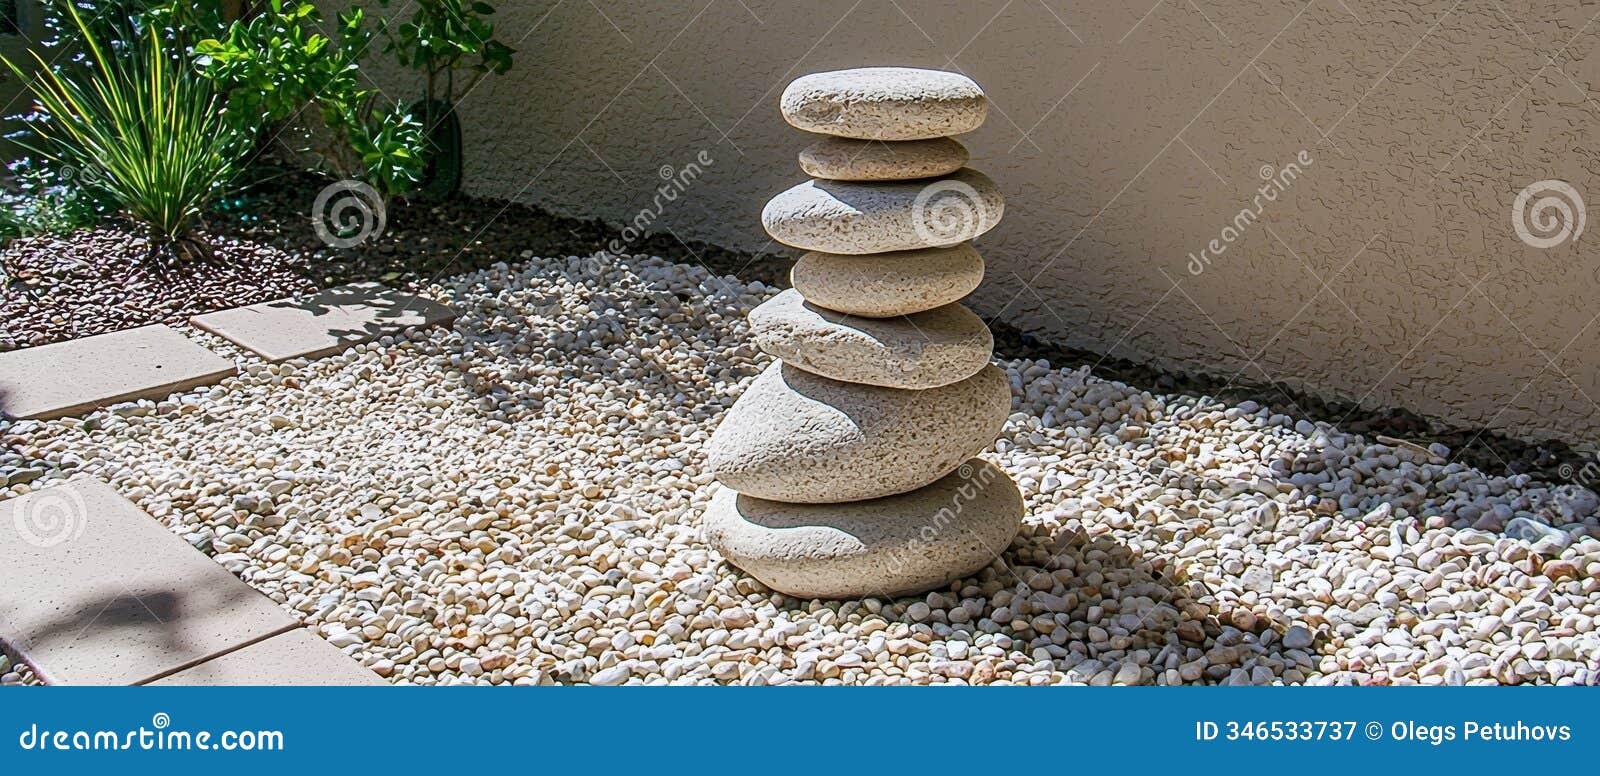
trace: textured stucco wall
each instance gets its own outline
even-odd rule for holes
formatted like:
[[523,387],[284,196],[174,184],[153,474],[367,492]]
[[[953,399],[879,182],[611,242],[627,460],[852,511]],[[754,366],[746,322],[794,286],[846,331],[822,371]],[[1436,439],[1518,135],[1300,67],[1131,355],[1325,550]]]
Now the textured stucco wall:
[[[987,126],[963,139],[1009,197],[1006,221],[978,244],[991,269],[971,306],[1055,341],[1176,369],[1276,381],[1329,397],[1411,409],[1461,424],[1484,424],[1524,436],[1590,441],[1600,438],[1600,307],[1600,233],[1549,249],[1528,247],[1512,231],[1511,206],[1519,189],[1540,179],[1560,178],[1600,202],[1600,3],[1565,0],[1240,0],[1061,2],[683,0],[679,2],[501,2],[500,33],[520,49],[512,75],[486,80],[464,100],[470,192],[535,202],[565,212],[622,222],[649,207],[661,167],[680,169],[704,150],[714,161],[687,193],[666,207],[657,228],[737,248],[783,252],[762,234],[758,214],[767,197],[802,179],[794,156],[809,139],[780,120],[776,98],[790,79],[807,72],[878,63],[961,69],[985,87],[994,106]],[[1198,276],[1190,260],[1254,201],[1264,164],[1280,169],[1305,151],[1312,163]]]

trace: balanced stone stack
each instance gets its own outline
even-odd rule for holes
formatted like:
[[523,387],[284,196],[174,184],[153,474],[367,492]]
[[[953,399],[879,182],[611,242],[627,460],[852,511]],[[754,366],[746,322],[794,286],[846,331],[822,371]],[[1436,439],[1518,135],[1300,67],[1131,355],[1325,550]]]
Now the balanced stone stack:
[[705,537],[724,557],[777,591],[805,599],[902,595],[940,587],[989,565],[1008,547],[1020,524],[1024,503],[1015,485],[998,468],[974,456],[995,440],[1011,409],[1011,391],[1004,373],[990,363],[993,339],[981,318],[958,302],[981,282],[985,265],[969,241],[998,224],[1004,203],[992,180],[965,167],[969,152],[951,136],[976,129],[986,117],[986,98],[975,82],[956,73],[906,68],[866,68],[808,75],[793,82],[782,95],[782,115],[795,127],[825,136],[800,153],[800,165],[813,179],[777,195],[763,210],[763,225],[775,240],[808,251],[791,270],[793,286],[757,308],[748,316],[753,337],[764,351],[781,359],[755,379],[709,440],[708,468],[722,486],[705,513]]

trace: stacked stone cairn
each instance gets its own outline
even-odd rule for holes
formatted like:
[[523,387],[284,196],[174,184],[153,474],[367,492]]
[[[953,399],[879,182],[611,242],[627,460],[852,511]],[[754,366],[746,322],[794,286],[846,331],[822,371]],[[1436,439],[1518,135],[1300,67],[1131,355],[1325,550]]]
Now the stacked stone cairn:
[[990,363],[993,339],[982,319],[958,302],[979,285],[985,265],[969,241],[997,225],[1004,203],[992,180],[965,167],[969,152],[951,136],[976,129],[986,117],[986,98],[976,83],[960,74],[909,68],[864,68],[808,75],[792,82],[781,97],[782,114],[794,127],[826,136],[800,153],[800,166],[813,178],[778,195],[765,206],[762,223],[775,240],[808,251],[792,269],[792,286],[750,313],[749,324],[756,343],[779,360],[757,377],[718,427],[708,445],[708,467],[721,486],[704,515],[705,537],[724,557],[774,590],[800,598],[844,599],[911,594],[939,588],[987,567],[1008,547],[1020,525],[1024,503],[1014,483],[996,466],[974,456],[995,441],[1011,409],[1011,390],[1004,372]]

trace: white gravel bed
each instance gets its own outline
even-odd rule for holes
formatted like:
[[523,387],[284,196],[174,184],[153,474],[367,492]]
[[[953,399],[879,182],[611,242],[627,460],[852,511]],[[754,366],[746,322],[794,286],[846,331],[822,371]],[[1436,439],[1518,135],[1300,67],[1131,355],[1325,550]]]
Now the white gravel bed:
[[0,653],[0,687],[23,686],[37,686],[43,684],[26,663],[14,663],[8,655]]
[[699,511],[714,490],[700,466],[709,431],[767,359],[748,343],[744,315],[776,290],[651,258],[534,259],[446,280],[429,293],[462,312],[452,329],[421,331],[316,361],[270,366],[234,349],[244,373],[215,387],[75,418],[0,426],[1,499],[81,473],[100,477],[364,664],[396,682],[445,683],[1143,683],[1560,683],[1600,683],[1600,525],[1594,493],[1448,464],[1449,451],[1342,435],[1321,424],[1194,396],[1153,394],[1038,361],[1004,361],[1017,401],[1003,439],[987,454],[1019,482],[1029,506],[1022,534],[996,564],[942,592],[890,601],[804,602],[773,594],[721,561],[699,538]]

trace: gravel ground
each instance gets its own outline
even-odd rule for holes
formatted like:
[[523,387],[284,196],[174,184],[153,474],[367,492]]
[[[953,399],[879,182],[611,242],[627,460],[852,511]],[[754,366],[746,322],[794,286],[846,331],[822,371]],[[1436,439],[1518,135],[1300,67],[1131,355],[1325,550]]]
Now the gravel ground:
[[419,683],[1197,683],[1600,683],[1600,505],[1591,491],[1478,471],[1443,447],[1369,439],[1246,402],[1146,390],[1034,359],[1003,359],[1017,402],[1003,437],[987,455],[1020,483],[1029,509],[1021,535],[995,564],[941,592],[889,601],[806,602],[774,594],[722,562],[698,537],[698,511],[713,491],[700,452],[716,421],[768,359],[748,343],[743,316],[775,289],[656,259],[595,256],[497,265],[425,288],[463,313],[451,330],[429,330],[313,362],[265,365],[202,333],[193,336],[239,359],[245,371],[214,388],[53,422],[18,422],[4,429],[0,468],[33,480],[0,488],[0,499],[80,473],[97,475],[373,670],[398,682]]
[[26,663],[15,662],[7,655],[0,652],[0,686],[37,686],[43,684]]
[[[331,249],[317,237],[309,213],[326,180],[303,174],[280,173],[210,215],[201,233],[214,258],[164,272],[144,260],[147,242],[130,226],[113,222],[69,235],[12,240],[0,248],[0,266],[27,279],[26,288],[0,289],[0,352],[154,323],[182,324],[193,314],[259,302],[349,282],[375,280],[413,291],[425,290],[444,277],[521,259],[527,251],[540,256],[584,255],[619,238],[619,229],[599,221],[563,217],[530,205],[464,197],[439,202],[392,200],[386,203],[386,228],[369,240],[346,249]],[[1337,424],[1343,431],[1448,444],[1457,459],[1492,473],[1530,473],[1554,479],[1583,468],[1594,456],[1556,441],[1518,440],[1478,429],[1447,427],[1407,412],[1329,402],[1278,385],[1241,382],[1225,376],[1169,374],[1136,363],[1059,346],[995,321],[996,353],[1014,358],[1094,364],[1093,374],[1153,392],[1210,395],[1233,404],[1252,399],[1280,413]],[[670,257],[723,274],[786,288],[794,255],[777,245],[778,254],[754,256],[664,234],[643,236],[627,246],[629,251]]]

